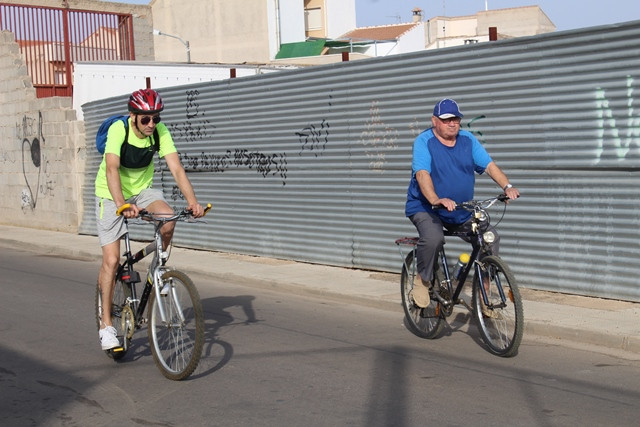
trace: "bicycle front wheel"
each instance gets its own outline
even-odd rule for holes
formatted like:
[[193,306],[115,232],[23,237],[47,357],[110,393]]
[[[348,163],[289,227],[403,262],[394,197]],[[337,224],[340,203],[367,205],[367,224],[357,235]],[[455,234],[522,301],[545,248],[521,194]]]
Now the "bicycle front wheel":
[[[157,296],[155,291],[151,293],[148,336],[153,356],[156,364],[164,376],[173,380],[183,380],[193,373],[199,362],[204,344],[204,316],[198,291],[189,277],[184,273],[177,271],[167,271],[162,275],[161,292]],[[163,320],[160,306],[165,317]]]
[[[123,346],[115,351],[109,349],[104,352],[115,360],[121,359],[126,354],[134,328],[134,317],[129,305],[132,296],[130,287],[117,278],[114,284],[113,295],[111,299],[111,323],[116,330],[116,334],[118,339]],[[97,328],[100,329],[102,318],[102,294],[99,285],[96,288],[95,304]]]
[[[505,262],[496,255],[485,256],[481,261],[482,266],[482,281],[475,275],[472,293],[474,316],[477,320],[481,336],[491,353],[504,357],[511,357],[516,355],[522,339],[524,323],[523,308],[520,293],[514,276]],[[484,287],[488,301],[486,305],[484,302],[480,286]]]
[[444,326],[444,319],[438,301],[431,298],[430,304],[424,308],[418,307],[414,302],[411,293],[414,283],[416,279],[417,269],[415,257],[415,250],[411,250],[406,257],[402,268],[401,281],[401,291],[402,303],[406,320],[411,331],[419,337],[430,339],[436,338],[441,332]]

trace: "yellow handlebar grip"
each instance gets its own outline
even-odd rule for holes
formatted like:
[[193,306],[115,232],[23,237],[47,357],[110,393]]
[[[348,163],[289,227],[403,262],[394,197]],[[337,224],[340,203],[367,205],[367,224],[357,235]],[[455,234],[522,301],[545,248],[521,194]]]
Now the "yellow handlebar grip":
[[204,210],[203,216],[205,215],[211,210],[212,206],[209,202]]
[[121,215],[124,210],[128,209],[131,205],[129,203],[125,203],[116,211],[116,215],[119,216]]

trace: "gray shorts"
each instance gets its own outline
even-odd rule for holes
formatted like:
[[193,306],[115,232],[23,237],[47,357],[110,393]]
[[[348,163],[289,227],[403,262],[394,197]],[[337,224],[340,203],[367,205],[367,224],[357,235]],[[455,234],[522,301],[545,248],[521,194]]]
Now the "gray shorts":
[[[98,235],[101,247],[119,240],[126,232],[124,222],[124,216],[116,216],[117,206],[111,199],[100,198],[96,197],[96,222]],[[128,198],[125,202],[135,204],[142,208],[146,208],[152,203],[159,200],[166,201],[161,190],[151,189],[144,189],[139,195]]]

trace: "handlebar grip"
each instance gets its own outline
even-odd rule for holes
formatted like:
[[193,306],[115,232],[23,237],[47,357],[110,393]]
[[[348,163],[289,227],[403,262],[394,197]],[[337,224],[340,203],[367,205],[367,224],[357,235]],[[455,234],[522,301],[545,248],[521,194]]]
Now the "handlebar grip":
[[204,210],[203,216],[204,216],[211,210],[212,206],[209,202]]
[[[504,193],[497,197],[498,200],[502,202],[505,202],[509,200],[514,200],[512,199]],[[515,198],[519,198],[521,196],[519,195]]]
[[120,216],[124,210],[128,209],[131,205],[132,204],[126,203],[121,206],[121,207],[117,209],[116,214],[118,216]]

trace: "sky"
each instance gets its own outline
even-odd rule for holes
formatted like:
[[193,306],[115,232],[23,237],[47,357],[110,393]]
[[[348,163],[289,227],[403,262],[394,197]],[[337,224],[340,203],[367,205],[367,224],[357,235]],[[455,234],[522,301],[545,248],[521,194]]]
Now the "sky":
[[[612,3],[603,0],[451,0],[356,0],[356,23],[357,27],[384,25],[412,21],[412,10],[416,7],[422,8],[424,19],[440,16],[459,16],[472,15],[488,7],[489,10],[524,6],[538,5],[556,26],[558,31],[568,30],[636,20],[640,20],[640,0],[617,0]],[[136,4],[149,4],[150,0],[118,0],[116,2]]]

